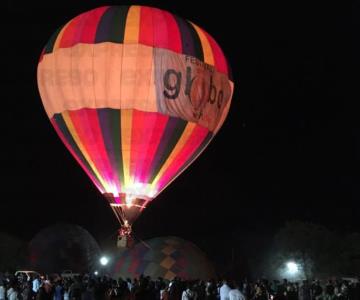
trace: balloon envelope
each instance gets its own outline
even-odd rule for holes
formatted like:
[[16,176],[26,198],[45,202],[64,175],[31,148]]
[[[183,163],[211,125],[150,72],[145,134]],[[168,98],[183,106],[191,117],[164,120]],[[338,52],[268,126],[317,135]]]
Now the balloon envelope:
[[197,246],[190,242],[177,237],[169,236],[165,237],[159,237],[148,240],[139,243],[132,248],[128,249],[123,252],[118,252],[119,254],[115,257],[112,270],[112,276],[115,278],[121,277],[125,279],[128,277],[135,278],[141,275],[149,276],[155,279],[159,277],[171,280],[176,276],[185,279],[208,279],[215,278],[215,272],[213,266],[204,253]]
[[229,110],[233,88],[226,60],[220,48],[213,38],[201,28],[168,12],[155,8],[140,6],[105,6],[79,15],[57,30],[45,46],[38,67],[38,85],[45,110],[60,138],[100,191],[107,197],[120,221],[132,223],[151,200],[155,198],[165,187],[195,160],[221,127]]
[[70,269],[75,272],[85,272],[94,271],[98,266],[98,261],[101,252],[98,244],[89,232],[77,225],[69,224],[56,224],[42,230],[34,236],[29,245],[29,260],[32,268],[42,272],[60,272],[66,269]]

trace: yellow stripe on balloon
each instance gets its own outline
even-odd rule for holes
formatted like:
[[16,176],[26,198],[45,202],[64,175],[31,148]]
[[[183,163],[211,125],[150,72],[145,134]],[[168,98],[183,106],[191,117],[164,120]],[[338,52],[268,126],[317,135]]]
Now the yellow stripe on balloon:
[[123,109],[125,110],[121,110],[121,142],[122,148],[121,150],[123,158],[124,183],[125,188],[130,186],[131,181],[130,172],[130,164],[131,144],[132,122],[132,110],[128,109]]
[[210,44],[206,36],[202,30],[198,26],[193,23],[191,23],[195,29],[200,39],[203,51],[204,57],[204,62],[210,65],[214,66],[214,61],[213,52]]
[[196,123],[190,122],[186,125],[185,129],[176,145],[168,158],[161,168],[159,172],[156,176],[151,184],[152,188],[156,187],[156,185],[158,181],[162,176],[174,160],[176,158],[187,142],[196,126]]
[[62,111],[62,116],[70,133],[84,157],[97,177],[100,182],[103,186],[105,190],[108,190],[108,185],[101,176],[86,150],[79,137],[74,126],[68,113],[68,111],[64,111],[63,113]]
[[126,21],[124,39],[124,43],[138,43],[139,38],[140,18],[140,6],[131,6],[128,12]]

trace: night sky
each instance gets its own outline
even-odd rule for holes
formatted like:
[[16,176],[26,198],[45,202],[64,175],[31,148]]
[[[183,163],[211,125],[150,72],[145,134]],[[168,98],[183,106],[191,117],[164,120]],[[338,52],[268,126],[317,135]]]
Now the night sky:
[[220,132],[199,159],[152,203],[134,225],[136,235],[145,238],[171,234],[196,241],[224,236],[233,231],[243,234],[274,232],[289,220],[312,221],[340,231],[360,231],[360,177],[359,172],[360,146],[357,101],[350,92],[351,68],[358,69],[360,61],[351,54],[359,51],[359,43],[354,43],[351,50],[351,30],[352,22],[343,2],[319,4],[289,1],[275,3],[271,1],[209,1],[201,7],[197,2],[171,1],[73,1],[8,1],[1,23],[6,33],[2,43],[1,118],[1,173],[0,230],[28,240],[42,228],[57,222],[69,222],[81,225],[100,240],[113,236],[118,226],[116,219],[106,202],[58,138],[46,115],[37,89],[36,72],[38,58],[45,43],[57,28],[80,13],[105,4],[144,4],[168,10],[199,25],[210,33],[220,44],[232,67],[235,84],[235,93],[228,118]]

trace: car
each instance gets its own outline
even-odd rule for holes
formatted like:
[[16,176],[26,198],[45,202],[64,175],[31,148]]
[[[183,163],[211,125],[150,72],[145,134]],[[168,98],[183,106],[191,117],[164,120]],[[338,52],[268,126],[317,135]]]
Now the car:
[[65,270],[61,273],[61,277],[65,279],[66,278],[73,278],[77,276],[81,276],[80,275],[79,273],[73,273],[72,270]]
[[24,279],[25,277],[28,282],[31,278],[35,278],[33,277],[37,276],[41,277],[40,273],[36,272],[37,271],[27,270],[19,270],[17,271],[16,271],[14,275],[16,276],[14,277],[20,277]]

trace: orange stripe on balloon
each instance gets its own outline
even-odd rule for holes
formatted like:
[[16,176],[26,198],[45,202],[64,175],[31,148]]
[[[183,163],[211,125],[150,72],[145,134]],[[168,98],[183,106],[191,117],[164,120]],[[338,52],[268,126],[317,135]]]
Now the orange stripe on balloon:
[[127,43],[138,43],[139,39],[140,21],[140,6],[138,6],[134,5],[129,8],[126,21],[124,37],[124,44]]
[[214,58],[212,49],[209,41],[202,29],[193,23],[191,23],[195,29],[200,39],[202,46],[204,57],[204,62],[210,65],[214,66]]
[[186,145],[193,132],[196,127],[196,123],[189,122],[186,126],[186,127],[179,140],[175,146],[171,153],[161,168],[159,172],[154,179],[152,183],[151,183],[153,187],[156,187],[157,183],[164,173],[177,157],[178,155]]
[[209,42],[212,49],[213,54],[214,58],[215,66],[216,70],[220,72],[228,75],[228,68],[226,59],[221,49],[217,43],[207,32],[203,30],[203,32],[207,38]]

